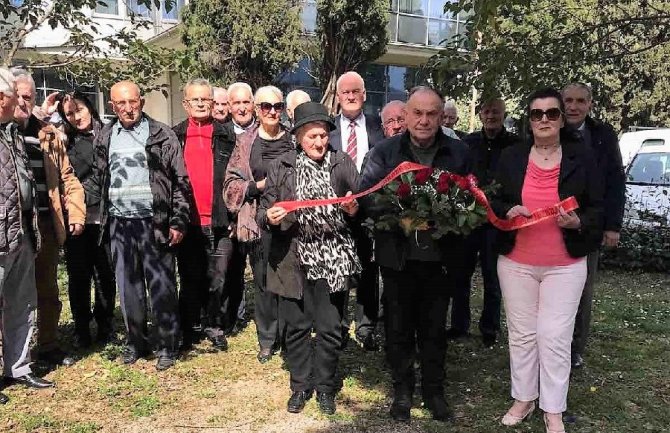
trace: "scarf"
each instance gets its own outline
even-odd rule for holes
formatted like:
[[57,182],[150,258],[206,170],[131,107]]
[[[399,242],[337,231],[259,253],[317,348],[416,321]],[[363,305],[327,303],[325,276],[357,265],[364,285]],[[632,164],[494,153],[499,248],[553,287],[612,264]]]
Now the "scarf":
[[[306,268],[308,280],[326,279],[331,293],[340,291],[347,290],[349,277],[361,272],[361,265],[355,247],[351,232],[344,218],[343,211],[338,207],[330,205],[313,208],[302,209],[298,211],[297,217],[299,225],[298,246],[298,256],[300,264]],[[297,157],[296,168],[296,198],[300,200],[334,198],[336,195],[330,181],[330,152],[327,152],[322,163],[311,160],[304,152],[300,152]]]

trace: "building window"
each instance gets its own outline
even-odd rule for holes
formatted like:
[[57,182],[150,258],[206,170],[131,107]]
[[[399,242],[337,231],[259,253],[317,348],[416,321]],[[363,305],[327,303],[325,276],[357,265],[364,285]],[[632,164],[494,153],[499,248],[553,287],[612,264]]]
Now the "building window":
[[444,5],[455,0],[390,0],[389,19],[388,29],[391,42],[403,43],[428,46],[445,46],[450,43],[450,39],[460,31],[464,31],[463,21],[464,17],[444,12]]
[[314,34],[316,30],[317,22],[317,5],[316,0],[303,0],[301,13],[303,26],[303,31],[308,34]]
[[126,4],[127,6],[127,16],[132,14],[136,16],[142,17],[151,18],[151,9],[144,4],[140,3],[139,0],[127,0]]
[[62,79],[54,70],[46,69],[40,69],[34,71],[32,75],[36,86],[36,105],[41,105],[48,95],[54,92],[71,92],[75,90],[82,92],[89,98],[93,105],[102,114],[100,103],[101,101],[100,94],[95,86],[81,85],[77,84],[71,76],[66,76]]
[[172,0],[172,6],[169,12],[166,10],[165,3],[167,2],[163,1],[161,2],[162,20],[178,20],[180,15],[180,11],[184,6],[185,0]]
[[97,3],[95,10],[96,13],[114,15],[119,15],[118,4],[118,0],[100,0],[102,1]]

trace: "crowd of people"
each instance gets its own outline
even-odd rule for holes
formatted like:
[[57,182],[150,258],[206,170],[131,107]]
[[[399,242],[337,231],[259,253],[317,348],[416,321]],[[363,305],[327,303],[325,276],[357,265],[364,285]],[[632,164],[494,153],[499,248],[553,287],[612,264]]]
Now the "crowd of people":
[[[539,404],[549,433],[562,433],[571,369],[583,366],[599,247],[617,245],[624,207],[624,175],[616,135],[610,126],[591,118],[592,91],[585,84],[570,83],[561,90],[540,89],[527,98],[528,129],[525,140],[505,130],[506,102],[498,98],[481,101],[478,110],[483,129],[469,134],[453,129],[459,119],[456,105],[427,85],[410,90],[406,101],[390,101],[377,116],[365,111],[365,82],[355,71],[340,75],[336,88],[340,114],[332,119],[325,107],[298,89],[285,96],[274,85],[253,89],[245,82],[218,89],[202,78],[189,81],[183,88],[183,106],[188,118],[172,128],[146,115],[140,87],[126,80],[111,86],[109,104],[117,117],[105,124],[89,99],[79,92],[50,94],[42,107],[35,107],[35,84],[25,71],[0,69],[0,295],[2,299],[4,377],[35,389],[54,386],[31,372],[31,336],[37,330],[36,359],[55,365],[70,365],[76,361],[59,347],[57,330],[61,307],[56,276],[59,248],[64,246],[70,304],[77,348],[108,342],[114,337],[113,318],[117,288],[127,336],[120,362],[130,364],[155,353],[157,370],[173,367],[180,353],[206,338],[215,350],[226,351],[229,337],[241,331],[246,323],[245,267],[248,259],[253,274],[254,316],[258,340],[257,362],[266,363],[280,350],[290,373],[289,412],[299,413],[314,393],[322,413],[335,413],[339,357],[348,344],[352,320],[347,313],[351,288],[355,290],[354,337],[366,351],[385,349],[393,383],[392,419],[409,422],[415,389],[415,360],[420,366],[422,402],[437,421],[452,418],[444,389],[447,341],[469,336],[471,282],[478,260],[482,270],[484,299],[479,328],[483,347],[494,347],[500,336],[502,303],[507,317],[513,405],[500,421],[508,427],[522,422]],[[574,196],[580,208],[527,227],[504,232],[487,223],[467,236],[448,235],[436,241],[429,230],[416,229],[409,237],[401,230],[369,230],[362,221],[390,212],[369,197],[289,212],[278,202],[345,197],[373,186],[405,160],[463,175],[473,173],[482,185],[497,184],[498,191],[489,200],[499,218],[530,217],[534,211]],[[90,321],[95,318],[97,333],[92,339]],[[377,329],[383,321],[383,342]],[[0,392],[1,404],[9,398]]]

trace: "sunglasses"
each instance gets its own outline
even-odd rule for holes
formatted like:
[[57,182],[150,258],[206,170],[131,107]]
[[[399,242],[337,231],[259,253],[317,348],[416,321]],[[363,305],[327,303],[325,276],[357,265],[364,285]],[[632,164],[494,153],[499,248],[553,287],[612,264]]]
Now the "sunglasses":
[[530,110],[530,120],[536,122],[541,121],[545,115],[549,121],[555,121],[559,119],[562,115],[562,111],[558,108],[551,108],[547,110],[535,109]]
[[258,104],[262,112],[270,112],[273,108],[277,112],[283,111],[285,107],[285,106],[284,102],[280,102],[273,104],[266,102],[260,102],[262,103]]

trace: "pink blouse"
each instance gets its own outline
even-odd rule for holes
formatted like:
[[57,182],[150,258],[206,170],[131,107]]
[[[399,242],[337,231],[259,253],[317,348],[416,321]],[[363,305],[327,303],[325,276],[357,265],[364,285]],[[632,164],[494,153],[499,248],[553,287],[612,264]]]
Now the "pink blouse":
[[[562,231],[555,218],[551,218],[531,226],[519,229],[517,233],[514,248],[507,257],[516,262],[528,265],[539,266],[560,266],[573,264],[579,261],[579,258],[574,258],[569,255],[565,246]],[[559,202],[558,185],[560,170],[560,164],[550,169],[541,168],[529,159],[522,191],[522,205],[532,212],[540,208],[553,205]]]

